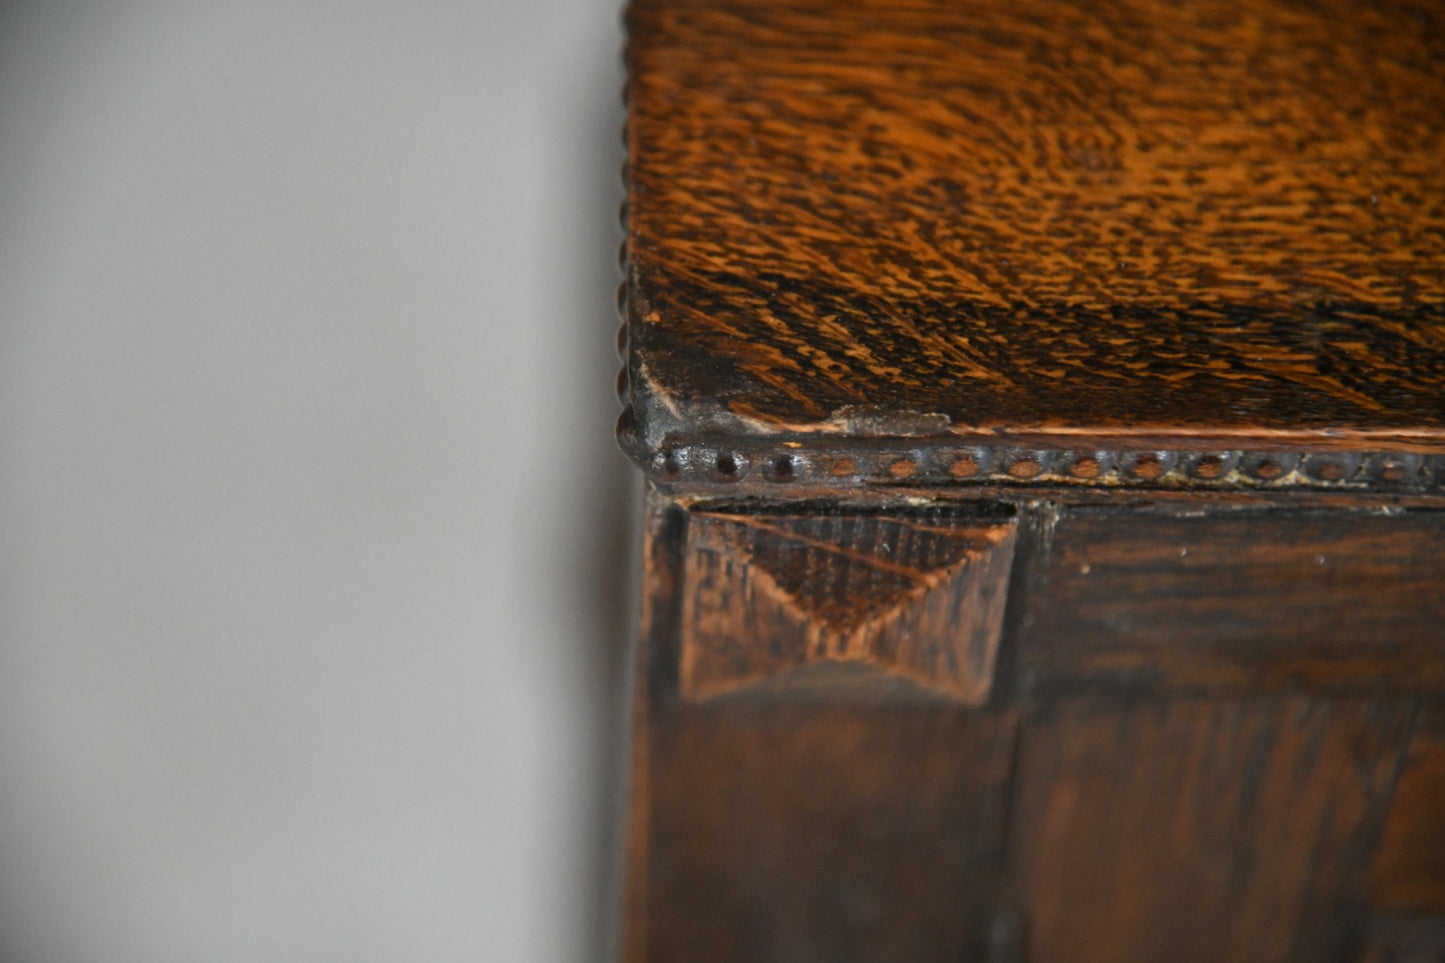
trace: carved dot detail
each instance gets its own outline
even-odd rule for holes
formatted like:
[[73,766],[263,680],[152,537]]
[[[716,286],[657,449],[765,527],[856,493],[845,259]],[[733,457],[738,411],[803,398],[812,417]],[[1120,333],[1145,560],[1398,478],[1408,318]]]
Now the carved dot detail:
[[1131,468],[1131,473],[1136,477],[1146,480],[1151,480],[1160,476],[1163,471],[1163,464],[1157,455],[1151,454],[1145,454],[1138,456]]
[[1039,462],[1031,458],[1022,458],[1012,462],[1008,468],[1008,473],[1014,477],[1024,479],[1032,478],[1038,475],[1041,469]]
[[1214,479],[1220,476],[1224,467],[1224,459],[1218,455],[1204,455],[1197,462],[1194,469],[1195,476],[1205,479]]
[[769,481],[781,483],[795,480],[801,469],[798,460],[793,456],[784,454],[771,457],[765,464],[764,475]]
[[979,465],[977,460],[971,456],[965,455],[954,460],[949,467],[950,474],[956,478],[972,478],[979,472]]
[[640,429],[631,406],[626,404],[627,376],[620,373],[617,387],[625,402],[615,430],[624,451],[637,458],[655,480],[661,483],[731,485],[757,475],[771,483],[861,488],[880,481],[912,479],[911,484],[936,484],[948,480],[1028,481],[1065,475],[1085,484],[1112,475],[1123,485],[1177,487],[1186,481],[1181,476],[1229,487],[1247,479],[1274,488],[1348,488],[1366,491],[1378,486],[1395,493],[1407,487],[1433,493],[1445,490],[1445,456],[1379,451],[1362,455],[1336,452],[1098,452],[1056,456],[1005,450],[1001,452],[916,449],[883,454],[877,463],[849,454],[801,450],[804,442],[781,442],[781,450],[755,452],[696,444],[674,435],[652,450],[641,449]]
[[675,481],[680,477],[682,468],[681,461],[676,451],[670,450],[664,450],[657,453],[652,460],[653,472],[660,479],[664,481]]

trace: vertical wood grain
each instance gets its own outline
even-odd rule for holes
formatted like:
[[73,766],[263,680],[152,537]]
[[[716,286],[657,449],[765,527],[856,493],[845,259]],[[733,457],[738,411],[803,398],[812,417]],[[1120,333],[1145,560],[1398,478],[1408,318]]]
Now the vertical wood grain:
[[1027,912],[1028,959],[1033,963],[1085,963],[1089,961],[1309,961],[1339,959],[1363,919],[1363,880],[1409,724],[1409,705],[1302,699],[1145,702],[1075,702],[1039,711],[1026,724],[1021,743],[1013,826],[1015,885]]
[[1413,732],[1393,798],[1381,843],[1371,870],[1372,904],[1379,909],[1404,914],[1421,914],[1445,919],[1445,704],[1432,703],[1422,711]]
[[647,960],[656,961],[955,961],[976,958],[988,938],[1001,862],[1015,716],[942,704],[859,706],[742,701],[677,705],[655,732],[652,761]]

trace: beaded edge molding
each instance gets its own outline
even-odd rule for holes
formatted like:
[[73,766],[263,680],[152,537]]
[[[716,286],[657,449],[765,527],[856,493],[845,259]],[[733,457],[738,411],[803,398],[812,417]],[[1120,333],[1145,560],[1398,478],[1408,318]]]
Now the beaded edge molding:
[[1126,451],[1028,448],[966,444],[954,440],[860,439],[848,445],[827,445],[806,437],[743,445],[717,440],[671,438],[655,449],[643,445],[629,406],[618,421],[619,445],[654,481],[669,486],[711,491],[763,484],[772,489],[862,487],[951,487],[977,485],[1195,490],[1299,490],[1415,494],[1445,494],[1445,455],[1387,452],[1269,452],[1242,450],[1181,451],[1177,450]]

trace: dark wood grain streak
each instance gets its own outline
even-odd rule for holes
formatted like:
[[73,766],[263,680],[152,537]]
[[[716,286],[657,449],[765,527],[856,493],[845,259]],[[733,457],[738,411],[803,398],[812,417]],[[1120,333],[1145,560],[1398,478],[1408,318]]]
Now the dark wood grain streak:
[[1445,704],[1434,702],[1422,710],[1412,735],[1371,874],[1373,906],[1388,913],[1413,914],[1439,920],[1440,946],[1445,951]]
[[1016,891],[1026,909],[1027,958],[1036,963],[1107,961],[1314,961],[1342,959],[1363,916],[1363,880],[1411,715],[1409,705],[1296,699],[1280,701],[1073,702],[1041,709],[1024,723],[1012,831]]
[[1356,958],[1357,963],[1440,963],[1445,960],[1445,917],[1393,916],[1382,916],[1371,919],[1363,943],[1363,949]]
[[833,437],[1052,438],[1056,447],[1089,450],[1095,438],[1171,439],[1175,449],[1445,451],[1445,14],[1434,2],[1251,2],[1055,4],[1034,0],[867,2],[637,0],[631,8],[628,244],[629,388],[633,429],[647,451],[660,451],[669,433],[711,431],[741,445],[786,434]]

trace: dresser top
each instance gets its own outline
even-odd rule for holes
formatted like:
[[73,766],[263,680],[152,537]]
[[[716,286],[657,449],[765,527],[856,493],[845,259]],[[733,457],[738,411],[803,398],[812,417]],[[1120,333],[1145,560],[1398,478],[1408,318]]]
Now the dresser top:
[[724,485],[748,479],[968,483],[996,476],[1018,481],[1445,487],[1445,310],[1445,7],[1437,3],[1135,2],[1058,4],[1032,0],[832,2],[813,0],[635,0],[629,13],[627,280],[628,378],[622,443],[662,481]]

